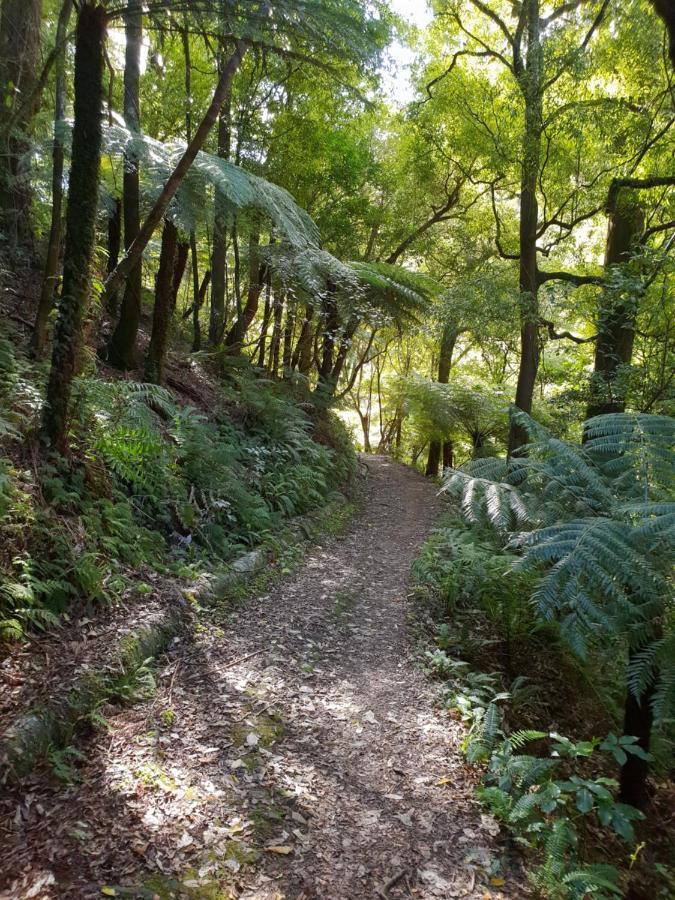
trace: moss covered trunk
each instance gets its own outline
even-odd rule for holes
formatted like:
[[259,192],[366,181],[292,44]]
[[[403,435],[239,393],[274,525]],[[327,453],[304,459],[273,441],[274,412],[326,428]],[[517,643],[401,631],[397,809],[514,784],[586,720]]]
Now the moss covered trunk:
[[64,196],[63,185],[64,163],[65,154],[62,130],[66,103],[66,41],[69,23],[73,7],[72,0],[65,0],[60,11],[57,27],[56,40],[54,130],[54,140],[52,154],[52,209],[44,276],[31,343],[33,352],[39,357],[44,353],[47,341],[47,322],[53,306],[56,285],[58,281],[62,231],[63,202]]
[[[140,258],[126,278],[124,291],[119,318],[108,349],[108,360],[116,367],[126,370],[134,368],[136,362],[135,353],[137,336],[141,313],[142,285],[142,261]],[[143,13],[140,0],[132,0],[124,14],[126,46],[125,53],[124,88],[124,114],[125,124],[132,136],[140,132],[140,83],[141,55],[143,35],[142,28]],[[123,185],[124,245],[127,252],[137,237],[141,227],[140,206],[140,173],[136,149],[131,145],[125,155]]]
[[621,277],[628,274],[627,268],[632,252],[636,249],[644,228],[644,212],[634,196],[625,191],[620,194],[614,207],[610,212],[605,263],[607,285],[602,292],[598,313],[596,350],[593,375],[591,381],[591,395],[586,414],[587,418],[606,413],[619,413],[625,410],[629,371],[632,358],[639,301],[639,291],[634,283]]
[[[227,201],[221,189],[217,186],[215,191],[214,206],[214,226],[211,268],[212,277],[211,290],[211,302],[209,328],[209,344],[214,347],[222,341],[226,325],[226,291],[228,214]],[[218,155],[221,159],[229,160],[231,139],[231,91],[228,92],[219,116],[218,131]],[[221,53],[219,60],[219,69],[221,76],[226,63]]]
[[175,225],[167,219],[163,228],[159,267],[156,278],[154,308],[151,338],[145,365],[145,381],[162,385],[164,378],[164,372],[170,325],[174,304],[173,293],[176,264],[176,254],[178,237]]
[[62,452],[66,450],[69,406],[73,378],[76,372],[76,361],[82,338],[84,316],[90,291],[92,261],[95,248],[102,133],[101,111],[102,101],[106,15],[103,7],[87,4],[82,7],[78,17],[76,41],[74,87],[74,119],[66,228],[63,285],[55,331],[51,368],[49,377],[43,421],[43,436],[47,445]]
[[[119,261],[120,252],[122,245],[122,202],[121,198],[117,198],[114,202],[114,206],[108,221],[108,251],[107,274],[110,274],[115,268]],[[118,312],[118,292],[110,292],[106,298],[107,309],[111,315],[117,316]]]
[[2,211],[4,230],[12,245],[23,242],[31,236],[29,212],[32,194],[27,172],[22,161],[27,148],[26,135],[31,121],[37,110],[39,98],[34,95],[38,79],[37,67],[40,59],[42,0],[3,0],[0,18],[0,132],[2,136],[2,152],[0,156],[0,207]]

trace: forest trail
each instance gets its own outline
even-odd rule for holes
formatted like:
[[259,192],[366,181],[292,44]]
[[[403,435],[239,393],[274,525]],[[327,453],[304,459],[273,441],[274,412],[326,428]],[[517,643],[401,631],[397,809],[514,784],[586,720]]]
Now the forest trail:
[[62,788],[38,781],[15,814],[22,826],[5,847],[5,864],[17,880],[8,896],[81,897],[120,896],[149,898],[171,896],[172,877],[178,875],[188,898],[227,897],[231,894],[202,892],[205,881],[230,885],[233,897],[345,900],[353,898],[522,897],[526,893],[506,876],[491,883],[486,870],[499,853],[494,820],[482,815],[473,797],[474,782],[460,755],[461,727],[434,707],[435,691],[412,660],[406,626],[406,594],[411,563],[441,511],[435,486],[411,470],[384,458],[368,457],[368,500],[346,533],[313,550],[298,573],[234,612],[220,630],[207,630],[189,646],[174,646],[152,701],[110,714],[111,731],[91,743],[80,783]]

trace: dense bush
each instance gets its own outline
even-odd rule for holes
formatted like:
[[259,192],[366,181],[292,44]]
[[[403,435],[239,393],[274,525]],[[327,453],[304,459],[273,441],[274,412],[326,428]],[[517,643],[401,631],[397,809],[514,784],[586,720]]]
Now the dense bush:
[[76,602],[110,600],[127,587],[126,570],[144,561],[161,568],[174,560],[231,559],[244,548],[266,541],[282,519],[300,514],[320,505],[355,472],[355,455],[341,423],[322,411],[319,440],[313,439],[314,423],[283,386],[254,380],[251,374],[241,374],[229,385],[225,406],[210,417],[194,408],[182,406],[163,388],[120,380],[105,381],[93,376],[78,379],[75,412],[71,425],[72,459],[57,457],[38,472],[27,462],[24,436],[30,423],[25,397],[39,396],[28,378],[20,385],[23,364],[7,341],[0,345],[0,387],[6,401],[2,422],[7,457],[0,460],[0,627],[3,637],[19,637],[26,626],[51,625]]

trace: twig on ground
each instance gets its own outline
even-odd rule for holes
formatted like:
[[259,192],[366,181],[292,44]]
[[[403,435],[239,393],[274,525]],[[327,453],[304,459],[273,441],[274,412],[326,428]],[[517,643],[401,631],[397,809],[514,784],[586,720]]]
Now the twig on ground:
[[388,900],[388,894],[391,889],[407,875],[407,869],[402,869],[393,876],[386,882],[382,886],[377,889],[376,893],[384,900]]

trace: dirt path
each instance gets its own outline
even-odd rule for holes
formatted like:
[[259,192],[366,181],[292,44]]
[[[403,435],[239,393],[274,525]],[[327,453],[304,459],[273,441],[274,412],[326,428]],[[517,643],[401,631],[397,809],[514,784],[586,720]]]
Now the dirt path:
[[[375,897],[522,897],[525,893],[508,876],[503,887],[492,887],[487,869],[501,851],[492,820],[482,816],[473,798],[473,783],[458,751],[460,728],[434,708],[434,689],[415,668],[406,639],[406,587],[412,560],[440,511],[434,487],[413,472],[382,458],[369,458],[369,499],[348,533],[313,552],[297,575],[235,612],[220,630],[208,630],[189,646],[175,645],[153,700],[110,716],[111,732],[91,742],[78,784],[55,788],[42,775],[29,788],[28,797],[5,808],[4,870],[15,883],[5,897],[100,897],[102,886],[131,897],[276,898],[346,900]],[[174,876],[184,885],[176,895]]]

